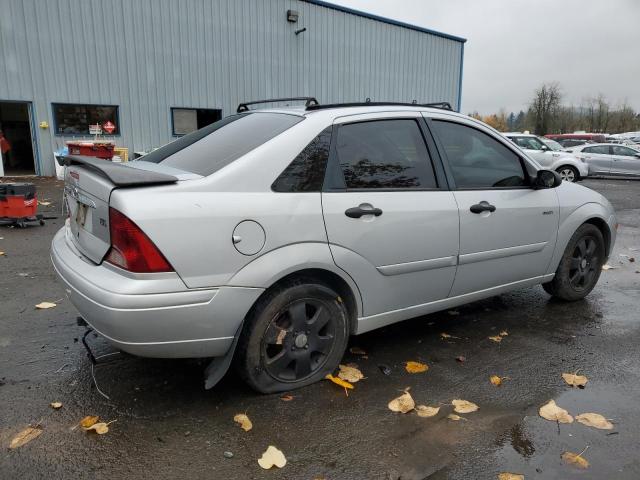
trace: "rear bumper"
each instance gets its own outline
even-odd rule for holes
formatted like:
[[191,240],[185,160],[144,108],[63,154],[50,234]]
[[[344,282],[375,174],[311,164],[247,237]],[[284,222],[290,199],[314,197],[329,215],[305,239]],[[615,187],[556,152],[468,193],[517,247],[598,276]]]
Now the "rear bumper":
[[224,287],[208,289],[188,289],[176,273],[139,275],[131,274],[107,265],[96,265],[86,260],[67,237],[66,228],[62,228],[52,240],[51,257],[54,268],[65,285],[69,298],[85,320],[89,324],[108,341],[117,348],[135,355],[162,358],[211,357],[224,355],[231,345],[236,332],[251,306],[264,290],[256,288]]

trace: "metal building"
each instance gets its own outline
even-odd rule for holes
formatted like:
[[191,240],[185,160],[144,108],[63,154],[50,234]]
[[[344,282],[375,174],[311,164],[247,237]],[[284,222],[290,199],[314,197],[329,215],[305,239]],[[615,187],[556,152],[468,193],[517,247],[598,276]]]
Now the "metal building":
[[0,128],[13,147],[4,160],[5,175],[24,174],[54,175],[54,153],[72,139],[91,139],[88,125],[110,121],[116,126],[112,136],[103,136],[132,152],[158,147],[187,132],[234,112],[239,102],[255,99],[311,95],[323,103],[346,101],[383,100],[432,102],[447,101],[459,109],[465,39],[314,0],[0,0]]

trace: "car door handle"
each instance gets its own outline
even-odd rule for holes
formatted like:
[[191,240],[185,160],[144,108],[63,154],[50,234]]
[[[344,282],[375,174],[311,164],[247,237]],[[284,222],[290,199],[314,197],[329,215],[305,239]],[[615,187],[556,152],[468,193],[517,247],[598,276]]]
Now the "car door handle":
[[345,215],[351,218],[359,218],[365,215],[373,215],[377,217],[383,214],[382,209],[376,208],[364,209],[360,207],[353,207],[345,210]]
[[485,201],[481,201],[480,203],[472,205],[470,208],[470,211],[475,214],[479,214],[485,211],[492,212],[496,211],[496,206],[492,205]]

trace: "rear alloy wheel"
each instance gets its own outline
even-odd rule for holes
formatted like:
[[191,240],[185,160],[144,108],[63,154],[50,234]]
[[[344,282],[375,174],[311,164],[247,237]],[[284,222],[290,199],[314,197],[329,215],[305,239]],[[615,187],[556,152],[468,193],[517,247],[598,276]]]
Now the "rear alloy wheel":
[[348,339],[348,315],[340,296],[326,285],[305,282],[287,286],[269,293],[260,300],[248,317],[239,342],[236,365],[242,377],[256,390],[263,393],[270,393],[295,389],[316,382],[335,369],[342,358]]
[[605,244],[602,234],[598,228],[590,224],[583,224],[574,234],[568,243],[553,280],[549,283],[543,284],[543,288],[550,294],[561,299],[571,301],[583,298],[594,288],[600,276],[605,255]]
[[579,180],[579,173],[576,168],[569,165],[564,166],[560,167],[556,170],[560,175],[563,181],[571,182],[575,182]]

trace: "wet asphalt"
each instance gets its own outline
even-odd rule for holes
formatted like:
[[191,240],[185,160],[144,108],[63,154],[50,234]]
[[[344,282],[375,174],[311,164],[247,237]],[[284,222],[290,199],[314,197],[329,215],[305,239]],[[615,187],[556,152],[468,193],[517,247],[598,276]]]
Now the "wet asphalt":
[[[551,300],[540,287],[525,289],[477,302],[452,311],[425,316],[353,338],[350,344],[366,351],[366,357],[347,353],[343,363],[355,362],[366,377],[348,394],[328,380],[291,393],[291,401],[283,401],[280,395],[257,395],[230,373],[211,391],[202,389],[203,362],[194,360],[152,360],[117,354],[103,357],[95,370],[96,383],[108,399],[95,390],[88,358],[79,340],[84,331],[75,322],[76,313],[54,275],[49,259],[49,241],[64,221],[59,219],[26,229],[0,228],[0,329],[0,478],[147,479],[495,479],[499,472],[522,473],[526,479],[640,479],[640,180],[588,180],[582,184],[605,194],[616,207],[620,224],[617,243],[609,264],[616,268],[604,272],[596,289],[585,300],[570,304]],[[614,422],[614,430],[599,430],[577,423],[560,425],[538,417],[538,408],[552,398],[572,414],[597,411]],[[386,404],[408,387],[418,404],[441,405],[440,413],[431,419],[392,413]],[[60,214],[61,184],[53,179],[37,179],[40,197],[53,203],[40,209],[46,214]],[[289,463],[282,469],[262,470],[256,461],[270,444],[283,451]],[[109,433],[99,436],[73,427],[87,414],[112,422]],[[452,398],[474,401],[481,408],[458,422],[447,419]],[[40,424],[44,433],[28,444],[16,450],[7,449],[12,437],[30,424]],[[583,471],[561,462],[563,451],[582,452],[591,466]],[[562,382],[561,373],[577,371],[590,379],[585,389],[573,389]],[[404,371],[403,363],[413,359],[430,365],[426,373],[411,375]],[[253,429],[246,433],[233,422],[233,415],[246,411],[253,423]],[[95,350],[102,355],[114,352],[101,338],[89,338]],[[36,310],[33,306],[44,300],[58,303],[54,309]],[[508,377],[499,388],[489,383],[489,375]],[[487,339],[505,330],[509,333],[499,344]],[[48,404],[60,401],[64,407],[54,411]],[[391,373],[385,376],[379,366],[387,366]],[[442,331],[453,336],[443,340]]]

